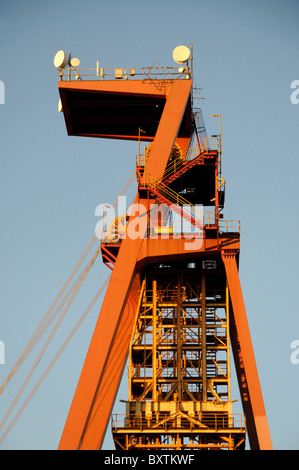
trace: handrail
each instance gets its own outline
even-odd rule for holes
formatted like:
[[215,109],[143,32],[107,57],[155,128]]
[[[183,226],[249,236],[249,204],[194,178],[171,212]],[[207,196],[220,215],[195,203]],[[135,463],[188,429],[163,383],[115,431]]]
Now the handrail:
[[[185,160],[179,157],[171,162],[167,165],[165,170],[161,170],[153,176],[158,180],[161,179],[167,179],[170,175],[175,173],[179,169],[188,163],[203,154],[209,150],[216,150],[219,152],[219,138],[204,138],[196,145],[192,147],[187,150],[185,156]],[[145,155],[141,154],[136,156],[136,166],[139,168],[146,167],[146,160]]]
[[[183,206],[184,208],[184,212],[188,213],[188,217],[191,217],[202,224],[202,211],[198,211],[198,207],[197,207],[181,196],[166,185],[160,181],[157,181],[154,177],[148,178],[148,184],[150,188],[158,192],[161,196],[166,198],[171,200],[169,201],[180,207]],[[190,215],[188,212],[189,209]]]
[[[140,186],[148,187],[154,191],[163,198],[164,198],[178,207],[181,217],[185,218],[182,213],[186,214],[190,220],[193,219],[196,226],[199,222],[200,228],[213,228],[217,227],[220,233],[229,233],[240,234],[240,221],[236,220],[224,220],[222,219],[216,220],[216,212],[197,210],[203,206],[196,206],[173,190],[163,182],[150,175],[141,174],[139,170],[137,171],[138,177],[138,181]],[[176,228],[179,224],[174,225],[170,220],[168,225],[162,227],[161,233],[164,232],[164,236],[173,233],[178,233]],[[225,180],[217,177],[220,182],[218,189],[225,184]],[[102,243],[107,242],[107,238],[105,235],[102,239]],[[150,228],[155,230],[155,226]],[[181,233],[187,233],[185,230]],[[140,182],[142,178],[144,182]]]
[[[168,236],[172,237],[172,236],[180,233],[185,235],[189,233],[185,227],[182,228],[180,221],[168,221],[168,225],[160,227],[155,227],[151,227],[148,233],[149,238],[156,237],[159,231],[159,228],[161,229],[161,237],[164,238]],[[240,220],[229,220],[219,219],[219,233],[222,234],[240,234]],[[211,227],[215,227],[216,224],[215,219],[215,213],[210,211],[204,211],[203,214],[203,226],[206,228]],[[111,236],[107,234],[103,234],[101,238],[101,243],[112,243],[118,245],[121,240],[116,238],[112,241]],[[125,233],[121,236],[125,238]]]
[[189,421],[189,428],[191,431],[197,429],[209,431],[212,429],[216,431],[222,429],[233,429],[246,430],[246,418],[244,414],[240,414],[205,412],[201,419],[197,418],[193,418],[183,412],[177,412],[172,415],[165,413],[159,413],[160,420],[157,422],[155,413],[151,414],[147,416],[143,414],[138,416],[134,413],[130,414],[113,414],[111,423],[113,431],[115,431],[127,428],[134,430],[144,430],[154,426],[157,429],[162,429],[166,430],[170,429],[174,430],[174,423],[178,420],[185,418],[184,425],[184,429],[188,429],[186,427]]
[[114,80],[125,79],[123,80],[133,79],[160,80],[187,79],[191,78],[191,73],[189,67],[166,67],[158,66],[135,68],[126,67],[114,68],[103,68],[99,66],[99,62],[97,62],[96,68],[75,68],[71,66],[62,70],[58,69],[60,78],[60,80],[67,79],[68,81],[75,80],[81,80],[91,76],[90,80]]
[[219,232],[222,233],[235,233],[240,234],[240,221],[238,220],[230,220],[220,219],[219,222]]

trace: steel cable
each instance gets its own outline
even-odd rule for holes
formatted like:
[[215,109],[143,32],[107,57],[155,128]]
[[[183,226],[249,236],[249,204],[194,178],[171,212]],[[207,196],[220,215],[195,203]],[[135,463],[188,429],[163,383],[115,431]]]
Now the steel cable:
[[[58,312],[55,313],[55,309],[60,300],[68,288],[91,248],[97,240],[97,236],[94,235],[67,279],[46,314],[23,350],[10,372],[0,387],[0,396],[13,377],[29,355],[32,350],[39,341],[57,315]],[[133,180],[136,172],[134,170],[120,193],[121,196],[126,192]],[[62,299],[59,310],[72,293],[74,285],[67,294],[65,299]],[[113,203],[113,208],[117,206],[118,199]],[[51,318],[52,311],[54,311],[54,313]]]
[[109,275],[95,296],[92,301],[87,308],[72,330],[48,366],[32,390],[29,394],[16,414],[6,429],[0,437],[0,445],[2,443],[25,409],[53,367],[65,349],[68,344],[75,334],[91,310],[94,306],[108,284],[109,280]]
[[37,366],[42,358],[59,327],[68,310],[77,294],[83,283],[88,273],[93,265],[99,254],[100,250],[98,248],[90,261],[84,269],[75,284],[75,288],[68,302],[63,311],[58,319],[56,324],[50,334],[40,352],[16,395],[4,417],[0,424],[0,431],[2,430],[13,410],[20,397],[28,383],[34,372]]
[[[68,300],[67,304],[34,363],[0,424],[0,431],[4,427],[16,404],[33,374],[37,366],[49,345],[86,277],[86,276],[100,253],[100,249],[98,248],[88,264],[74,284],[59,305],[57,311],[54,310],[63,294],[67,289],[70,283],[86,257],[91,248],[97,239],[95,234],[85,250],[55,299],[48,311],[32,336],[5,380],[0,388],[0,395],[4,390],[10,381],[40,339],[53,321],[64,304]],[[47,375],[89,312],[103,291],[107,284],[109,278],[107,278],[92,301],[67,338],[44,373],[41,378],[25,401],[17,414],[4,433],[0,438],[0,444],[4,439]],[[124,194],[134,179],[135,172],[134,170],[119,195]],[[118,202],[118,197],[113,206],[114,210]]]
[[[17,360],[7,377],[2,384],[0,388],[0,394],[2,393],[17,371],[21,366],[30,353],[33,348],[38,342],[57,315],[57,311],[55,315],[55,309],[59,301],[69,286],[70,283],[73,279],[76,273],[80,267],[97,238],[94,236],[90,242],[77,263],[69,276],[52,304],[44,317],[40,323]],[[71,294],[74,286],[67,294],[60,304],[60,308],[67,299]],[[50,317],[53,311],[54,309],[54,314]]]

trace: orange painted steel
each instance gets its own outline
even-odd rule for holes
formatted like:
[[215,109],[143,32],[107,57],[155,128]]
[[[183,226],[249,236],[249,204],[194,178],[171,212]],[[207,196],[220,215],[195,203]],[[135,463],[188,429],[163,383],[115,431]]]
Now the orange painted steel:
[[[70,82],[60,81],[58,85],[61,101],[67,129],[69,135],[78,135],[88,137],[95,137],[130,140],[156,141],[157,133],[160,127],[165,101],[170,107],[173,99],[180,101],[180,90],[189,89],[191,85],[191,80],[166,81],[162,83],[156,80],[114,81],[88,81]],[[179,111],[173,107],[174,115],[168,114],[170,124]],[[186,120],[185,127],[191,127],[190,111]],[[172,129],[165,123],[167,134]],[[150,120],[149,109],[154,114]],[[178,119],[182,120],[184,116],[184,111]],[[147,133],[138,132],[139,127]],[[125,132],[125,127],[129,124],[129,129]],[[111,115],[107,116],[110,109]],[[91,95],[92,99],[86,99]],[[189,109],[192,104],[189,102]]]
[[252,451],[253,449],[265,450],[272,450],[272,443],[261,389],[250,332],[239,277],[236,258],[236,253],[232,250],[224,250],[222,255],[227,277],[232,307],[232,322],[233,334],[231,334],[231,339],[236,368],[238,372],[238,377],[240,392],[248,426],[248,434]]
[[105,93],[115,93],[120,95],[129,94],[133,96],[140,95],[144,95],[152,97],[166,96],[174,84],[179,82],[190,85],[190,81],[179,81],[173,82],[167,81],[160,87],[153,86],[154,80],[146,81],[142,80],[126,81],[108,80],[110,81],[89,80],[84,81],[60,81],[58,84],[58,89],[64,91],[70,90],[98,92]]
[[[94,442],[101,442],[105,432],[107,421],[103,421],[104,427],[101,434],[97,432],[95,436],[89,433],[90,419],[95,416],[94,409],[97,405],[97,416],[101,419],[101,413],[108,418],[111,406],[110,395],[104,396],[99,410],[97,397],[101,395],[101,386],[105,385],[104,376],[114,372],[109,369],[108,365],[115,352],[114,347],[119,326],[128,315],[126,308],[135,272],[135,264],[133,259],[135,247],[135,257],[138,252],[138,241],[132,244],[131,258],[124,250],[125,257],[120,255],[114,267],[100,313],[83,367],[72,403],[63,432],[59,446],[61,450],[95,449],[99,447],[93,447]],[[111,396],[115,396],[118,384],[113,381],[113,391],[110,390]],[[127,331],[127,339],[131,332]],[[134,318],[130,316],[132,323]]]
[[[128,352],[129,343],[132,326],[134,322],[138,299],[138,291],[140,287],[139,276],[136,276],[127,301],[126,302],[124,312],[115,331],[115,335],[107,363],[97,385],[97,391],[94,397],[93,402],[88,413],[84,429],[77,448],[81,450],[99,449],[102,443],[116,396],[117,391],[123,372]],[[66,430],[60,443],[60,448],[69,449],[74,443],[73,437],[68,435]],[[73,422],[70,416],[70,427]],[[76,423],[76,409],[75,411],[75,423]],[[77,424],[75,424],[75,430],[77,428]],[[76,406],[76,401],[73,405]]]
[[[204,230],[203,237],[191,241],[184,239],[151,239],[146,237],[147,224],[143,224],[144,219],[148,222],[150,202],[155,201],[149,190],[146,196],[136,195],[135,205],[142,203],[144,210],[136,217],[143,229],[137,238],[126,237],[121,241],[117,255],[113,255],[113,266],[110,280],[64,429],[58,449],[97,449],[101,448],[126,359],[137,306],[137,293],[140,285],[139,272],[150,263],[214,257],[223,262],[221,269],[225,273],[230,295],[231,305],[230,333],[242,401],[247,421],[251,449],[272,449],[272,444],[254,356],[238,272],[237,258],[239,251],[239,237],[234,234],[220,234],[218,222],[219,198],[219,186],[216,162],[214,172],[216,222]],[[114,81],[101,81],[59,82],[59,89],[68,133],[72,135],[153,141],[143,177],[144,181],[143,190],[155,175],[163,175],[175,142],[187,150],[192,133],[191,100],[192,80],[152,81]],[[121,123],[112,119],[103,132],[92,127],[87,123],[98,119],[94,113],[88,121],[89,112],[93,113],[96,106],[98,115],[106,104],[107,95],[115,107],[124,105],[123,98],[141,97],[151,109],[161,108],[157,126],[151,122],[146,137],[140,134],[139,118],[147,125],[147,108],[141,109],[139,117],[130,116],[130,126],[124,131]],[[98,102],[94,104],[84,98],[92,93],[98,95]],[[102,247],[103,256],[109,261],[109,248]],[[78,115],[77,106],[85,113],[82,119]],[[134,214],[130,217],[129,224],[134,219]]]
[[[121,245],[102,306],[73,400],[61,439],[59,446],[59,450],[90,449],[98,449],[104,437],[107,424],[107,420],[111,410],[111,397],[115,396],[118,386],[118,381],[113,381],[110,388],[110,394],[103,392],[105,373],[108,377],[112,371],[108,365],[114,350],[114,342],[116,338],[120,323],[125,314],[127,301],[136,273],[136,264],[143,241],[141,237],[134,239],[126,238]],[[179,130],[184,112],[190,95],[191,82],[176,81],[172,85],[173,90],[168,96],[155,139],[155,145],[148,160],[149,167],[153,173],[162,171],[166,167],[168,158]],[[132,331],[132,317],[125,334],[129,335]],[[123,355],[119,361],[123,366],[124,360]],[[139,202],[140,197],[136,196],[135,203]],[[101,401],[96,398],[100,396],[104,397]],[[144,214],[140,213],[139,218],[142,218]],[[162,132],[158,131],[162,126]]]

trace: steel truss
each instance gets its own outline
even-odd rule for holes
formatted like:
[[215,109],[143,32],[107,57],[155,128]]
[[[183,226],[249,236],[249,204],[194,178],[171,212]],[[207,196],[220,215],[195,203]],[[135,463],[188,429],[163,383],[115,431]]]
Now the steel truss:
[[[221,276],[221,286],[219,279],[219,272],[213,271],[213,275],[195,264],[187,262],[181,265],[172,264],[165,268],[154,265],[151,271],[147,270],[143,280],[129,352],[129,399],[126,406],[126,416],[114,416],[112,426],[114,439],[117,447],[121,449],[144,448],[167,449],[200,448],[217,448],[240,449],[244,447],[246,428],[244,415],[233,416],[230,387],[229,320],[229,295],[225,277]],[[219,286],[215,291],[215,280]]]
[[[244,448],[245,429],[248,434],[251,449],[272,449],[271,440],[238,273],[240,242],[239,224],[223,223],[221,211],[224,206],[224,181],[221,177],[221,142],[212,152],[207,141],[201,145],[192,107],[192,77],[186,75],[185,80],[173,78],[166,81],[157,79],[127,80],[118,75],[115,80],[97,80],[59,81],[59,90],[68,133],[73,135],[153,142],[143,169],[137,168],[138,190],[134,201],[145,209],[137,215],[138,222],[148,221],[151,204],[163,202],[168,208],[176,200],[176,212],[187,219],[184,201],[213,208],[213,214],[200,226],[193,215],[191,221],[202,234],[197,236],[201,243],[186,247],[186,241],[170,235],[164,240],[165,225],[163,219],[156,229],[157,236],[150,238],[147,224],[138,238],[124,237],[120,240],[103,240],[101,247],[103,261],[113,270],[59,445],[60,449],[101,449],[129,350],[129,397],[124,418],[113,420],[113,433],[117,449]],[[246,424],[243,417],[236,418],[232,413],[232,400],[230,394],[230,342],[232,348]],[[180,165],[170,162],[174,144],[182,149]],[[192,164],[186,161],[194,134],[198,144]],[[131,214],[128,224],[137,216]]]

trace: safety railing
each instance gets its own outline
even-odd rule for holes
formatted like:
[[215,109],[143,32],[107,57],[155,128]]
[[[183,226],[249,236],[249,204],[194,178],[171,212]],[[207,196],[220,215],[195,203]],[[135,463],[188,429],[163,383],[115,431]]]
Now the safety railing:
[[[176,239],[182,237],[182,238],[199,237],[203,236],[202,230],[196,228],[190,223],[188,224],[183,221],[176,221],[163,226],[153,225],[148,228],[146,235],[149,239],[156,238],[163,238]],[[240,221],[236,220],[221,220],[219,223],[219,233],[223,235],[228,234],[240,234]],[[106,232],[102,233],[100,238],[102,244],[118,244],[120,240],[126,238],[127,234],[124,232],[113,237]],[[211,212],[203,212],[203,227],[206,229],[210,227],[214,227],[217,225],[215,219],[215,214]]]
[[145,167],[146,159],[145,154],[138,154],[140,155],[136,155],[136,166],[137,168],[141,168]]
[[66,80],[70,81],[75,80],[83,80],[87,79],[92,80],[120,80],[122,79],[127,80],[132,79],[155,80],[189,79],[191,77],[191,73],[189,67],[167,67],[157,66],[138,68],[123,67],[119,68],[101,68],[98,61],[95,68],[75,68],[71,66],[61,70],[58,69],[60,78],[60,80]]
[[244,414],[235,414],[206,412],[193,417],[190,416],[186,413],[183,412],[172,415],[164,413],[159,413],[159,415],[151,414],[147,415],[125,414],[120,414],[112,415],[112,430],[115,431],[128,429],[131,431],[143,431],[151,429],[157,429],[165,431],[170,431],[174,429],[180,428],[186,431],[192,431],[196,430],[203,431],[205,430],[209,432],[214,431],[219,431],[224,429],[241,430],[246,430],[246,422]]
[[[174,160],[167,165],[166,169],[161,171],[154,175],[155,179],[160,179],[163,177],[165,179],[180,168],[182,167],[182,165],[194,159],[202,154],[207,151],[212,150],[216,150],[219,152],[219,138],[204,138],[196,145],[190,148],[186,151],[183,149],[183,155],[185,152],[185,158],[180,157]],[[138,154],[136,157],[136,164],[137,168],[142,168],[146,166],[146,158],[144,154]]]
[[195,208],[196,207],[189,202],[189,201],[179,194],[173,190],[165,184],[152,177],[148,177],[147,181],[146,182],[146,186],[148,186],[153,190],[158,191],[160,195],[168,199],[172,202],[177,205],[194,207]]
[[196,206],[192,204],[187,200],[163,183],[159,182],[154,178],[149,178],[148,184],[151,190],[155,192],[157,197],[162,201],[166,201],[166,203],[172,211],[178,213],[182,218],[196,226],[198,228],[202,228],[203,223],[202,218],[203,218],[202,213],[201,205]]
[[196,145],[188,149],[187,153],[186,154],[186,159],[189,160],[193,159],[201,153],[205,151],[211,150],[215,150],[219,151],[220,147],[219,146],[219,139],[216,137],[205,137]]
[[184,238],[182,239],[195,238],[202,237],[203,235],[202,230],[194,226],[191,222],[187,223],[182,218],[182,221],[170,221],[168,225],[161,226],[155,225],[148,227],[148,238],[152,239],[157,238],[171,239],[172,238],[177,239]]
[[238,220],[230,220],[220,219],[219,222],[219,232],[222,233],[233,233],[240,234],[240,221]]
[[[181,217],[181,220],[168,220],[165,225],[158,224],[155,220],[150,221],[146,236],[149,238],[187,238],[191,236],[195,237],[199,236],[203,236],[202,230],[195,227],[192,221],[188,221]],[[240,234],[240,220],[228,220],[220,219],[218,225],[219,234]],[[201,221],[203,228],[215,228],[217,223],[214,211],[205,211],[200,214],[198,212],[198,221]],[[127,236],[125,228],[122,232],[116,232],[114,238],[109,231],[109,233],[105,231],[101,234],[101,243],[119,243],[119,241]],[[185,206],[185,212],[189,209]],[[191,218],[192,212],[189,212]]]

